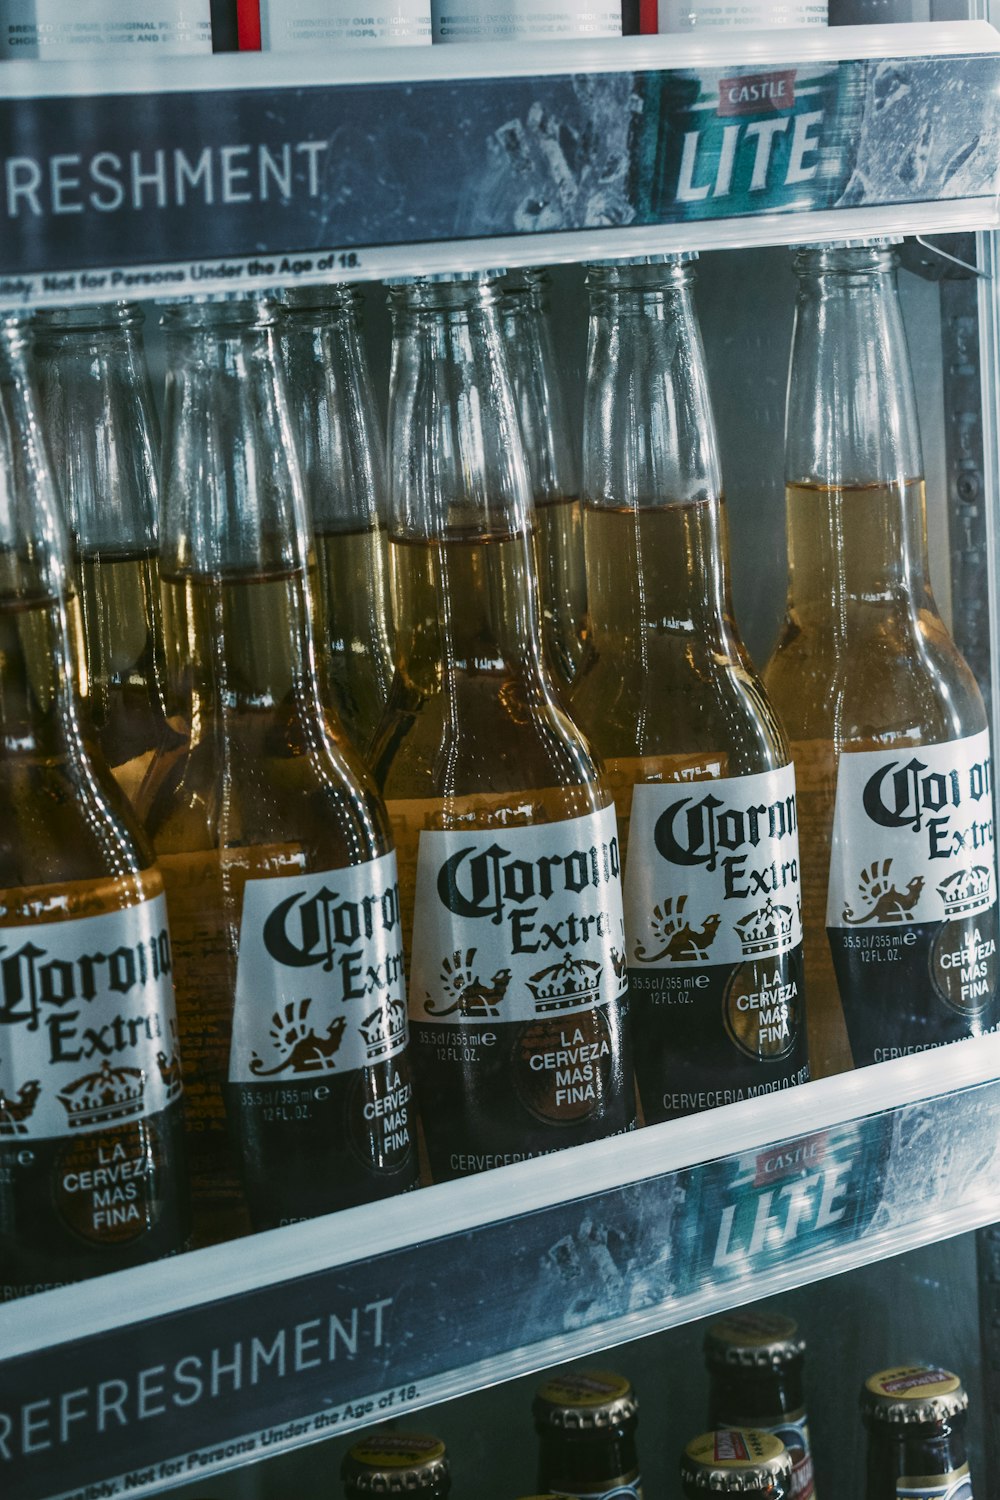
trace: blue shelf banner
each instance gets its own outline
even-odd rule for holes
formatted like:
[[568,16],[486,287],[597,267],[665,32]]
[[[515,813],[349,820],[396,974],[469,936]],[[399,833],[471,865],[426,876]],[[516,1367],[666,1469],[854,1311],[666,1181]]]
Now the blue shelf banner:
[[1000,55],[971,55],[810,63],[772,68],[737,67],[316,86],[241,87],[0,100],[0,302],[159,291],[164,295],[359,271],[372,248],[607,230],[779,213],[994,198],[1000,177]]

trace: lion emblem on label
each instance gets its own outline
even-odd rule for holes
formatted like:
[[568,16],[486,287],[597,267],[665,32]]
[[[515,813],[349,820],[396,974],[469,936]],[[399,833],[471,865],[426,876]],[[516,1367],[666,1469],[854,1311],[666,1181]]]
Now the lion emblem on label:
[[12,1097],[0,1087],[0,1136],[24,1135],[28,1133],[25,1122],[33,1112],[41,1091],[40,1082],[36,1080],[30,1080],[19,1087],[16,1096]]
[[473,947],[464,952],[457,950],[443,960],[440,972],[441,983],[444,994],[452,1001],[448,1006],[435,1005],[429,996],[425,1001],[425,1010],[429,1016],[446,1017],[456,1013],[469,1018],[495,1017],[509,985],[512,971],[508,968],[499,968],[488,982],[483,982],[476,971],[474,963],[477,950]]
[[645,963],[661,962],[664,958],[677,962],[699,962],[705,960],[721,924],[721,914],[714,913],[707,916],[699,928],[694,927],[685,915],[687,897],[685,893],[676,900],[676,909],[672,898],[667,898],[652,911],[651,926],[655,940],[663,946],[655,953],[647,950],[641,942],[636,944],[635,957]]
[[331,1021],[324,1036],[317,1033],[308,1018],[311,997],[298,1002],[290,1002],[273,1014],[269,1033],[273,1048],[284,1057],[270,1069],[256,1052],[252,1054],[248,1069],[255,1077],[272,1077],[283,1072],[295,1075],[330,1071],[335,1065],[335,1058],[341,1044],[346,1023],[344,1017],[338,1016]]
[[888,858],[880,861],[876,860],[862,871],[859,881],[859,896],[869,909],[856,916],[852,907],[845,906],[843,916],[845,922],[854,925],[871,922],[882,923],[898,923],[914,921],[913,910],[919,901],[924,885],[924,877],[919,875],[910,879],[903,890],[898,889],[891,874],[892,859]]

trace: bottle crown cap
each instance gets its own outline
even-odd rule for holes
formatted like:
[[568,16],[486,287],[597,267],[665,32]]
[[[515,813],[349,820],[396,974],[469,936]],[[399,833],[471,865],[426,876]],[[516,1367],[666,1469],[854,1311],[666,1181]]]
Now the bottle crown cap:
[[914,1364],[895,1367],[876,1373],[867,1379],[862,1389],[860,1401],[863,1417],[869,1423],[921,1424],[939,1422],[967,1409],[968,1397],[958,1376],[937,1366]]
[[790,1484],[793,1468],[792,1457],[777,1435],[753,1429],[734,1428],[704,1433],[689,1442],[681,1458],[680,1471],[682,1483],[707,1490],[739,1493],[778,1483]]
[[705,1334],[704,1347],[705,1359],[709,1368],[739,1368],[759,1370],[773,1368],[790,1363],[804,1354],[805,1342],[792,1319],[777,1313],[737,1311],[711,1324]]
[[383,282],[385,286],[432,285],[456,282],[483,282],[504,277],[507,273],[506,268],[491,268],[486,270],[463,271],[414,275],[403,275],[384,278]]
[[691,263],[698,260],[699,252],[691,250],[674,252],[665,252],[639,256],[596,259],[589,260],[584,263],[584,270],[591,267],[606,268],[638,266],[677,265]]
[[791,244],[790,249],[793,255],[802,251],[841,250],[848,249],[886,249],[902,243],[904,236],[871,236],[863,237]]
[[388,1430],[369,1434],[350,1449],[341,1466],[341,1477],[355,1493],[400,1495],[415,1494],[432,1489],[450,1476],[450,1467],[444,1443],[436,1437],[426,1434]]
[[636,1417],[639,1406],[630,1383],[624,1376],[613,1372],[586,1369],[579,1371],[571,1371],[546,1381],[537,1391],[533,1404],[533,1412],[537,1428],[570,1431],[594,1431],[611,1428]]

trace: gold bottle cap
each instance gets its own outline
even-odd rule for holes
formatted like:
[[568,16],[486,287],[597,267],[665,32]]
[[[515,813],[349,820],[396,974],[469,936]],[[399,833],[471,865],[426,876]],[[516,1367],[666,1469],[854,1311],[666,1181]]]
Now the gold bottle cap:
[[537,1429],[551,1428],[566,1431],[590,1431],[611,1428],[637,1416],[638,1404],[629,1381],[623,1375],[601,1370],[585,1369],[563,1373],[545,1382],[537,1391],[533,1404],[533,1413]]
[[753,1429],[735,1428],[705,1433],[688,1443],[681,1458],[680,1471],[682,1483],[707,1490],[739,1493],[772,1486],[776,1483],[790,1485],[793,1467],[791,1456],[780,1439],[773,1434]]
[[354,1493],[400,1495],[429,1492],[450,1478],[450,1467],[444,1443],[432,1435],[392,1430],[370,1432],[351,1448],[341,1465],[341,1477]]
[[967,1409],[968,1398],[958,1376],[937,1366],[927,1365],[904,1365],[876,1373],[867,1380],[862,1389],[860,1400],[863,1417],[868,1422],[914,1424],[939,1422]]
[[787,1364],[804,1353],[806,1344],[793,1320],[781,1314],[738,1310],[710,1325],[704,1338],[704,1354],[709,1367],[765,1369]]

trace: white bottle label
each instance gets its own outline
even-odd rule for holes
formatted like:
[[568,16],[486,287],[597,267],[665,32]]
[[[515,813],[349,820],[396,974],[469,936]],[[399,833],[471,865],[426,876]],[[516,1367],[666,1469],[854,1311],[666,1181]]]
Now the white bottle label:
[[973,1491],[968,1464],[963,1464],[960,1468],[945,1475],[924,1478],[903,1476],[896,1481],[896,1500],[973,1500]]
[[488,4],[481,0],[433,0],[433,38],[435,42],[451,43],[478,40],[559,40],[571,37],[613,37],[622,35],[621,3],[610,4],[603,0],[528,0],[497,0]]
[[838,764],[827,910],[827,930],[855,1065],[879,1062],[997,1029],[1000,1011],[991,762],[987,731],[952,742],[842,754]]
[[120,0],[84,0],[80,5],[68,0],[5,0],[0,25],[0,57],[73,60],[110,53],[119,58],[125,52],[136,58],[209,53],[213,50],[209,0],[129,0],[124,6]]
[[802,944],[800,877],[794,769],[790,766],[754,775],[691,783],[636,784],[633,793],[628,855],[624,884],[630,967],[664,967],[689,963],[736,964],[748,957],[768,959]]
[[989,735],[987,731],[951,742],[841,755],[838,766],[827,911],[827,926],[899,930],[911,924],[937,922],[987,911],[995,903],[992,783]]
[[163,895],[114,912],[56,923],[0,927],[0,1139],[39,1139],[74,1136],[107,1129],[159,1113],[182,1093],[166,904]]
[[244,889],[229,1069],[231,1083],[282,1082],[356,1070],[385,1061],[404,1049],[408,1038],[396,855],[392,852],[373,860],[338,870],[248,881]]
[[474,1025],[491,1018],[508,1023],[560,1018],[620,999],[627,988],[618,840],[614,807],[577,818],[519,828],[460,831],[422,831],[419,840],[410,985],[410,1014],[412,1021]]
[[359,5],[351,0],[260,0],[261,49],[285,52],[373,45],[392,46],[430,44],[432,37],[430,0],[394,0],[391,5],[382,0],[373,5]]
[[828,8],[826,0],[658,0],[658,29],[660,33],[675,33],[696,30],[736,30],[781,27],[827,26],[828,22]]

